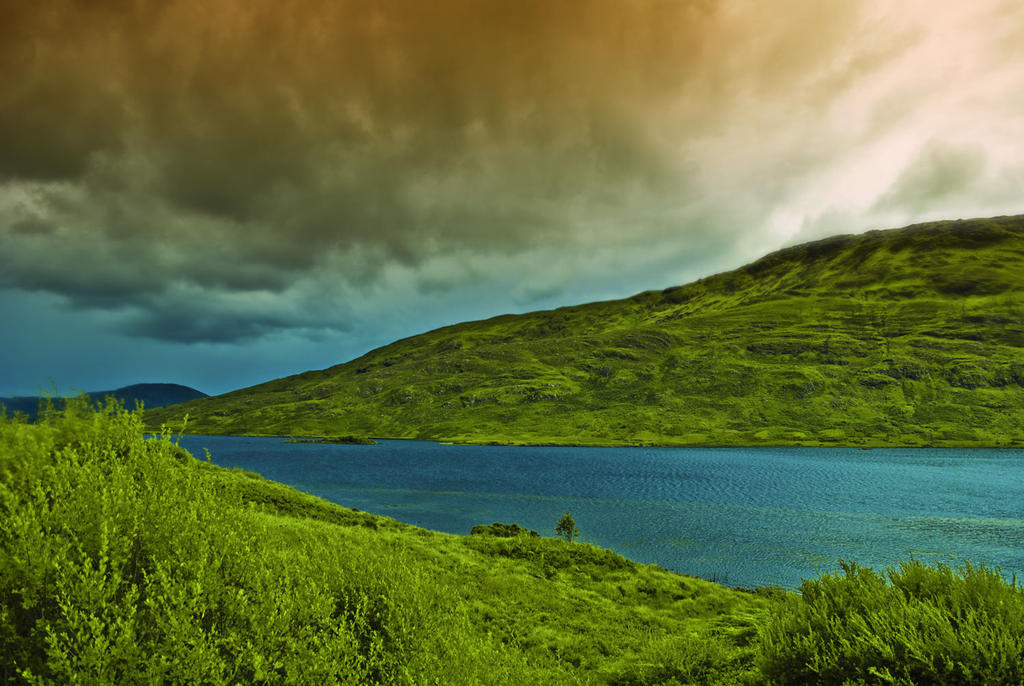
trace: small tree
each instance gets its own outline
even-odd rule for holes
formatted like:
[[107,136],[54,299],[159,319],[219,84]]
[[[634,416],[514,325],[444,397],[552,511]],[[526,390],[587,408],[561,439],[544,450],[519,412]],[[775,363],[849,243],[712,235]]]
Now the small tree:
[[573,518],[568,509],[559,519],[555,529],[556,533],[564,537],[567,542],[572,542],[575,537],[579,535],[579,531]]

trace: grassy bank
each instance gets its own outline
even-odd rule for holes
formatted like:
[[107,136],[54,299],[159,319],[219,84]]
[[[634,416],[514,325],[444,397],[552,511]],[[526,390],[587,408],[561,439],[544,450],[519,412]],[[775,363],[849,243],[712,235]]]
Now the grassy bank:
[[742,591],[635,562],[594,546],[528,535],[495,536],[508,528],[483,527],[481,535],[459,536],[433,532],[336,505],[244,471],[223,469],[189,455],[167,437],[143,439],[141,415],[76,404],[33,425],[0,419],[0,649],[0,683],[45,683],[748,684],[865,683],[1020,683],[1024,606],[1020,591],[984,569],[962,574],[913,564],[889,581],[859,568],[807,582],[800,594],[772,590]]
[[25,683],[37,676],[48,682],[297,683],[651,683],[677,675],[682,682],[731,683],[753,670],[753,642],[767,599],[627,560],[607,550],[550,538],[458,536],[429,531],[332,504],[245,471],[223,469],[191,457],[166,438],[144,441],[139,414],[90,413],[80,407],[32,426],[6,419],[0,427],[2,515],[0,597],[0,682]]
[[829,239],[779,251],[743,268],[676,288],[642,293],[630,298],[459,324],[399,341],[344,364],[148,413],[148,422],[178,421],[188,412],[197,433],[415,438],[467,442],[605,445],[811,445],[1024,447],[1024,217],[931,224]]

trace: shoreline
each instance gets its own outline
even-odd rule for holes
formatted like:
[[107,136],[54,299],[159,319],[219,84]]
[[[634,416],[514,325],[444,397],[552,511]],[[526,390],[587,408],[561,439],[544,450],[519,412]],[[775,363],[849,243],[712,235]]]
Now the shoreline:
[[[954,449],[1024,450],[1024,439],[1011,439],[993,442],[971,441],[943,441],[929,444],[877,441],[866,439],[862,442],[787,441],[765,442],[714,442],[596,441],[592,442],[545,440],[536,441],[481,438],[413,438],[405,436],[374,435],[359,438],[369,441],[393,440],[430,442],[444,445],[465,446],[572,448],[697,448],[701,449],[724,448],[828,448],[869,450],[878,449],[921,449],[925,450]],[[278,438],[295,443],[360,444],[343,441],[321,440],[289,440],[301,437],[295,434],[255,433],[219,433],[207,431],[185,433],[189,436],[204,436]],[[148,434],[157,435],[159,430],[146,430]]]

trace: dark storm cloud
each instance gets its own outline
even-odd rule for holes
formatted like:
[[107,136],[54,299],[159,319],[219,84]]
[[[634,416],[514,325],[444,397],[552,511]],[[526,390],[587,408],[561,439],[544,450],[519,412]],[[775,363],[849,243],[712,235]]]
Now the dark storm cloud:
[[[525,283],[519,300],[549,297],[588,275],[574,270],[612,268],[619,254],[638,247],[658,254],[686,244],[739,252],[777,206],[849,150],[855,138],[822,116],[842,95],[900,55],[911,43],[905,31],[870,22],[865,4],[787,0],[769,5],[728,0],[588,0],[323,2],[254,0],[42,0],[0,6],[0,68],[9,78],[0,95],[0,286],[59,294],[73,306],[124,312],[123,329],[136,335],[175,341],[238,341],[289,329],[307,332],[351,327],[351,312],[332,303],[364,301],[371,312],[386,288],[435,295],[498,277]],[[915,207],[943,183],[941,174],[895,188],[891,201]],[[709,253],[696,248],[680,257],[682,274]],[[565,262],[562,254],[591,254],[594,259]],[[879,130],[903,119],[881,116]]]
[[206,342],[211,343],[235,343],[251,341],[286,329],[298,329],[314,333],[318,332],[347,330],[351,327],[304,327],[297,325],[294,319],[284,316],[268,316],[258,311],[225,312],[193,306],[169,309],[165,308],[145,310],[123,322],[117,329],[128,335],[182,343]]

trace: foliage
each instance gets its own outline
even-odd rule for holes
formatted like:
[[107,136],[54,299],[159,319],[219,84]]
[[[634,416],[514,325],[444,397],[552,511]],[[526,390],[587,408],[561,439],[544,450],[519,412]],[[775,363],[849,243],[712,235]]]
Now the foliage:
[[223,434],[380,436],[478,442],[578,444],[1024,446],[1024,217],[936,223],[829,239],[785,249],[739,269],[676,288],[642,293],[630,298],[458,324],[395,342],[345,364],[269,382],[231,393],[146,413],[152,428],[190,412],[197,432]]
[[555,528],[556,533],[564,537],[567,542],[571,543],[575,537],[579,535],[579,531],[574,519],[568,509],[564,514],[560,516]]
[[[155,408],[184,402],[207,395],[195,389],[177,384],[157,383],[146,383],[127,386],[110,391],[89,392],[84,395],[102,407],[107,396],[111,396],[124,406],[130,408],[139,403],[148,408]],[[9,414],[21,413],[26,415],[30,421],[34,421],[41,408],[43,411],[63,408],[65,400],[55,392],[42,396],[31,396],[0,398],[0,402]]]
[[843,574],[825,574],[803,583],[799,595],[794,594],[774,608],[770,621],[761,629],[759,667],[770,684],[877,684],[924,685],[1024,684],[1024,592],[1015,583],[1007,584],[997,571],[967,564],[960,570],[913,561],[888,570],[884,575],[848,562],[842,565]]
[[0,684],[16,683],[687,684],[1020,684],[1024,678],[1024,592],[992,570],[965,565],[961,570],[910,562],[882,575],[853,564],[804,583],[798,594],[775,588],[740,591],[635,562],[596,546],[537,536],[520,527],[498,523],[482,527],[484,535],[458,536],[433,532],[330,503],[246,471],[223,469],[188,455],[165,432],[145,440],[139,412],[125,413],[112,403],[96,413],[82,400],[33,424],[0,417],[0,646]]
[[112,409],[90,416],[84,402],[35,426],[7,420],[0,425],[0,518],[5,522],[0,538],[0,683],[421,683],[443,675],[454,664],[463,683],[479,683],[490,671],[472,663],[492,663],[498,674],[538,682],[521,656],[469,628],[467,616],[443,582],[414,567],[403,550],[372,546],[363,557],[329,540],[331,528],[319,522],[277,518],[244,504],[239,491],[225,486],[230,479],[260,483],[246,476],[209,478],[212,469],[184,456],[169,439],[143,440],[140,415]]
[[140,413],[125,413],[111,403],[96,413],[84,401],[72,401],[65,412],[48,413],[37,425],[0,417],[0,619],[0,683],[323,683],[468,684],[735,683],[753,674],[753,639],[767,599],[633,562],[602,548],[531,536],[456,536],[432,532],[335,505],[245,471],[222,469],[180,450],[165,430],[156,438],[144,439]]
[[507,538],[520,536],[539,537],[538,531],[528,529],[521,527],[516,523],[506,524],[499,522],[495,522],[489,525],[477,525],[473,527],[470,532],[471,535],[486,535]]

